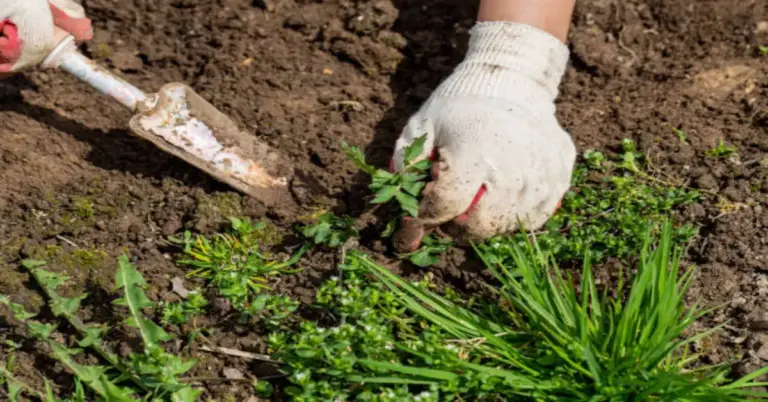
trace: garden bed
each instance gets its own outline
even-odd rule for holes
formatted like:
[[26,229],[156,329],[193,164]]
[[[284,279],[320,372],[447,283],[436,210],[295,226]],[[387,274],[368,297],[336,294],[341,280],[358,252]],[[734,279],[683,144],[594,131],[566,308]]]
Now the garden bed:
[[[581,153],[595,149],[612,161],[623,158],[622,140],[633,139],[642,158],[643,183],[668,191],[696,192],[700,196],[650,212],[662,212],[698,229],[683,261],[698,267],[688,298],[707,307],[724,306],[693,326],[698,331],[726,324],[721,332],[694,346],[704,363],[732,362],[736,372],[746,373],[760,367],[768,357],[768,241],[764,235],[768,225],[768,58],[759,48],[768,44],[768,8],[764,2],[613,1],[578,2],[570,37],[571,61],[558,98],[558,117],[573,136]],[[308,179],[306,191],[295,192],[306,213],[323,209],[355,217],[368,210],[368,180],[344,154],[342,141],[361,148],[372,165],[386,167],[396,137],[407,119],[462,57],[475,11],[474,1],[293,1],[289,0],[133,1],[84,0],[96,27],[95,39],[84,48],[90,56],[115,69],[143,89],[152,90],[169,81],[184,81],[241,125],[288,154]],[[281,215],[245,198],[126,132],[128,113],[71,78],[55,72],[36,72],[0,81],[0,292],[36,311],[45,302],[21,262],[25,257],[48,261],[47,268],[72,277],[64,292],[70,295],[88,293],[79,318],[120,327],[124,311],[109,305],[119,294],[114,285],[118,256],[126,254],[148,282],[147,296],[157,303],[178,301],[170,282],[183,277],[188,289],[207,284],[202,278],[184,278],[191,268],[177,262],[184,253],[167,238],[187,231],[208,236],[229,228],[229,217],[249,217],[275,225],[274,243],[295,248],[302,243],[293,228],[303,217]],[[387,239],[379,239],[388,217],[380,214],[366,218],[360,248],[393,271],[414,278],[430,272],[438,288],[451,288],[462,294],[482,293],[490,278],[472,250],[451,249],[431,268],[422,268],[396,258]],[[311,305],[318,288],[337,272],[337,250],[310,249],[296,265],[302,270],[270,281],[274,292],[304,303],[295,315],[322,321],[332,319]],[[209,289],[210,309],[195,324],[213,345],[254,353],[269,354],[266,326],[244,325],[230,319],[232,307]],[[256,377],[279,375],[274,366],[218,353],[202,352],[179,340],[173,347],[200,360],[190,376],[226,378],[225,369]],[[65,369],[26,344],[15,352],[17,375],[38,387],[45,375],[66,393],[73,384]],[[249,381],[208,381],[206,393],[217,400],[246,400],[253,392]],[[622,256],[609,255],[594,268],[601,283],[610,283]],[[125,355],[137,346],[129,331],[116,330],[108,339],[117,352]],[[0,340],[19,342],[25,331],[18,324],[0,323]],[[625,170],[591,173],[594,184],[606,175],[625,174]],[[564,225],[564,242],[577,232]],[[0,347],[0,358],[8,359],[10,349]],[[666,199],[661,192],[649,200]],[[189,328],[174,328],[187,336]]]

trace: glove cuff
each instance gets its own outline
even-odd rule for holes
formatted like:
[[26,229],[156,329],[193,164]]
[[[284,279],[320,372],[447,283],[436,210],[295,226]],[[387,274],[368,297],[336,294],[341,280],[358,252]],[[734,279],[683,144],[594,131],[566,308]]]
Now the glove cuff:
[[568,48],[559,40],[548,33],[528,25],[506,21],[478,22],[470,32],[469,49],[464,60],[436,92],[441,96],[480,96],[507,99],[520,99],[521,92],[532,99],[540,102],[542,95],[552,102],[558,96],[558,87],[564,74],[570,54]]

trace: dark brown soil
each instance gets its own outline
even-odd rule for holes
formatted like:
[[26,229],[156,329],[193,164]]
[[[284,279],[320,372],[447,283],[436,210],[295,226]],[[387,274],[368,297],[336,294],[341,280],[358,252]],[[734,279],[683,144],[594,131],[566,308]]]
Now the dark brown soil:
[[[477,2],[464,0],[382,0],[378,1],[238,0],[83,0],[96,26],[96,37],[84,50],[148,92],[170,81],[183,81],[251,132],[284,151],[310,180],[311,192],[295,192],[303,208],[330,207],[341,213],[358,214],[365,208],[363,183],[340,149],[341,141],[364,147],[372,163],[386,166],[393,143],[405,121],[462,57]],[[686,217],[702,227],[688,258],[700,268],[691,296],[711,306],[725,304],[724,312],[701,325],[710,326],[729,321],[725,334],[700,347],[706,358],[715,361],[737,360],[741,369],[755,368],[768,353],[768,238],[764,234],[768,226],[768,58],[759,56],[756,46],[768,44],[768,1],[596,0],[578,2],[570,38],[572,58],[558,102],[561,122],[573,135],[580,149],[613,147],[626,137],[638,140],[659,171],[725,197],[729,203],[706,202],[688,209]],[[51,268],[73,276],[72,292],[90,291],[85,318],[119,321],[109,307],[116,256],[127,251],[152,285],[151,298],[166,299],[171,279],[185,272],[175,265],[163,238],[184,229],[213,232],[232,214],[268,219],[287,231],[296,218],[274,213],[132,136],[126,129],[130,114],[62,72],[36,72],[0,81],[0,291],[36,308],[42,301],[26,275],[17,269],[20,258],[35,256],[52,261]],[[281,284],[282,290],[309,302],[319,282],[333,271],[333,256],[317,252],[302,261],[305,271]],[[210,337],[221,346],[261,352],[258,333],[222,323]],[[253,376],[266,370],[234,358],[196,353],[201,360],[195,375],[219,377],[225,368],[237,368]],[[468,252],[456,251],[434,273],[445,280],[470,283],[479,279],[475,270],[465,270]],[[27,348],[18,356],[24,378],[40,384],[38,371],[56,379],[58,367]],[[249,386],[211,385],[213,396],[245,400]],[[717,159],[705,155],[721,139],[738,149],[738,157]],[[17,338],[19,329],[0,323],[0,340]],[[672,127],[686,131],[687,143],[680,142]],[[369,244],[374,249],[385,250],[385,245]]]

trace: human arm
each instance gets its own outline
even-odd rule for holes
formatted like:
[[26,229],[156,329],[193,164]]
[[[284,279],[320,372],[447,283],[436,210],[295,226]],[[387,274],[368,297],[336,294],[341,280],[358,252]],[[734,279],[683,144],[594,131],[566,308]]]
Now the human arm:
[[55,26],[71,34],[79,41],[89,40],[93,34],[91,22],[85,15],[84,9],[77,3],[71,0],[0,0],[0,74],[17,72],[25,68],[38,65],[56,45],[54,31]]
[[544,224],[555,211],[568,187],[576,155],[574,143],[556,120],[554,102],[569,56],[565,42],[575,0],[481,0],[477,24],[472,28],[467,56],[410,119],[397,142],[393,158],[395,169],[402,168],[403,149],[415,139],[427,135],[422,157],[434,156],[431,182],[425,188],[418,218],[405,218],[395,238],[395,246],[402,252],[416,249],[424,235],[438,228],[460,240],[481,240],[495,235],[517,231],[521,221],[527,230],[533,230]]

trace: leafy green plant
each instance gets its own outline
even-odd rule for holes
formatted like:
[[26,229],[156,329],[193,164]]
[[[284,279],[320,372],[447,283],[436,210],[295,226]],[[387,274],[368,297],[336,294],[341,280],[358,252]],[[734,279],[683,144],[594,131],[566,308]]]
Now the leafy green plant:
[[768,56],[768,46],[758,46],[758,50],[761,55],[764,56]]
[[281,295],[261,294],[256,297],[251,307],[250,315],[258,318],[259,322],[272,329],[277,328],[299,308],[300,304],[299,302],[287,296]]
[[174,324],[179,325],[187,323],[190,319],[190,318],[204,314],[208,305],[208,301],[203,295],[200,290],[191,290],[186,299],[178,302],[168,303],[163,306],[162,315],[162,322],[165,324]]
[[333,248],[342,246],[345,242],[351,238],[360,236],[354,225],[354,220],[349,217],[338,217],[332,212],[325,212],[319,215],[311,217],[312,223],[304,225],[299,228],[300,233],[305,237],[310,239],[317,245],[326,245]]
[[[573,280],[562,273],[534,243],[510,249],[512,265],[499,267],[489,263],[488,267],[500,283],[499,297],[509,308],[509,322],[494,320],[421,287],[414,286],[359,253],[350,253],[351,265],[376,277],[408,307],[409,311],[443,332],[443,342],[455,342],[456,352],[418,366],[379,356],[362,356],[356,363],[375,371],[375,375],[349,375],[348,379],[362,387],[368,384],[408,385],[415,389],[424,387],[440,393],[440,400],[473,400],[500,397],[524,401],[625,401],[629,400],[722,401],[741,401],[748,397],[768,398],[768,393],[752,389],[766,384],[754,380],[768,372],[768,366],[734,381],[729,380],[726,366],[694,366],[697,357],[687,355],[687,346],[714,333],[716,329],[692,335],[690,327],[698,319],[712,311],[685,307],[685,297],[691,283],[693,271],[680,272],[680,248],[673,246],[673,227],[665,223],[657,246],[653,248],[649,230],[644,238],[637,271],[626,288],[621,280],[614,292],[598,291],[588,258],[585,262],[578,293]],[[401,342],[396,348],[413,356],[415,361],[423,358],[423,351]]]
[[[343,281],[337,277],[332,278],[324,283],[318,291],[316,307],[327,310],[336,319],[336,323],[327,328],[313,321],[303,321],[295,331],[272,332],[267,340],[274,357],[285,364],[281,369],[287,376],[292,385],[283,390],[293,401],[342,400],[364,399],[375,393],[380,401],[411,401],[415,400],[406,387],[383,387],[376,384],[368,384],[358,387],[349,383],[346,377],[368,370],[358,362],[365,357],[398,360],[399,356],[396,346],[399,341],[416,337],[416,331],[420,330],[418,323],[406,310],[395,294],[386,290],[381,284],[368,281],[356,271],[345,272]],[[428,345],[441,348],[438,337],[429,338]]]
[[717,146],[707,151],[707,155],[716,158],[726,158],[737,153],[737,147],[727,146],[722,138],[720,140]]
[[454,244],[452,240],[431,234],[423,238],[421,247],[415,251],[402,255],[401,257],[406,258],[414,264],[421,267],[427,267],[436,264],[439,260],[439,255],[450,249]]
[[344,143],[342,145],[348,157],[355,163],[357,167],[370,176],[372,180],[369,187],[375,196],[371,203],[376,204],[384,204],[394,199],[404,212],[413,217],[418,217],[419,207],[419,199],[426,184],[431,163],[428,159],[416,160],[423,152],[426,136],[417,139],[404,150],[404,168],[398,172],[391,172],[377,168],[366,163],[365,156],[359,148]]
[[[104,348],[102,339],[106,326],[83,323],[77,315],[81,301],[88,296],[65,297],[58,294],[58,288],[65,284],[69,278],[63,275],[43,270],[44,261],[25,260],[22,265],[31,272],[35,280],[46,295],[48,308],[55,317],[66,321],[79,332],[75,349],[60,341],[61,336],[53,336],[59,325],[33,319],[38,315],[27,311],[22,305],[14,302],[7,296],[0,296],[0,305],[5,305],[16,320],[24,323],[31,338],[46,346],[51,357],[59,361],[75,378],[75,394],[69,399],[75,401],[85,401],[85,387],[100,401],[134,401],[138,398],[155,401],[194,402],[201,393],[182,381],[179,377],[196,365],[194,360],[185,361],[180,357],[163,349],[162,344],[172,339],[162,328],[144,315],[144,310],[154,308],[154,304],[148,299],[143,290],[146,285],[144,279],[124,255],[118,259],[119,267],[116,277],[116,285],[124,295],[113,303],[126,307],[130,314],[125,323],[129,326],[137,329],[142,341],[143,349],[140,353],[131,353],[127,358],[121,358]],[[93,351],[106,365],[92,365],[82,364],[75,358],[88,352]],[[46,401],[56,401],[50,388],[46,385],[46,392],[35,395]],[[14,381],[9,373],[2,372],[2,377],[7,381]],[[19,386],[32,395],[37,394],[29,387]]]
[[279,261],[260,246],[266,235],[264,223],[252,223],[245,219],[231,218],[232,230],[225,233],[218,233],[210,237],[199,235],[194,238],[188,233],[182,238],[171,238],[173,242],[181,245],[187,258],[179,260],[177,263],[194,267],[187,275],[200,277],[205,279],[218,290],[221,295],[229,301],[234,309],[240,313],[243,319],[250,319],[258,309],[253,306],[260,293],[270,290],[269,279],[280,275],[298,273],[300,269],[292,268],[309,247],[304,246],[286,261]]
[[686,143],[687,137],[687,133],[684,131],[680,129],[676,128],[673,127],[672,129],[673,131],[678,137],[681,143]]
[[[624,140],[620,154],[609,157],[601,152],[589,150],[584,153],[582,162],[578,164],[574,172],[571,189],[565,194],[559,210],[534,237],[542,249],[562,263],[583,261],[588,252],[592,261],[599,262],[609,257],[618,258],[631,258],[642,245],[641,240],[649,228],[657,235],[663,222],[671,214],[683,207],[700,199],[702,195],[698,191],[675,185],[650,175],[646,159],[636,148],[634,141]],[[492,263],[512,263],[506,259],[514,247],[526,244],[530,234],[522,232],[514,235],[494,237],[478,246],[487,253]],[[696,230],[692,225],[685,224],[675,227],[675,241],[683,243],[695,235]]]

